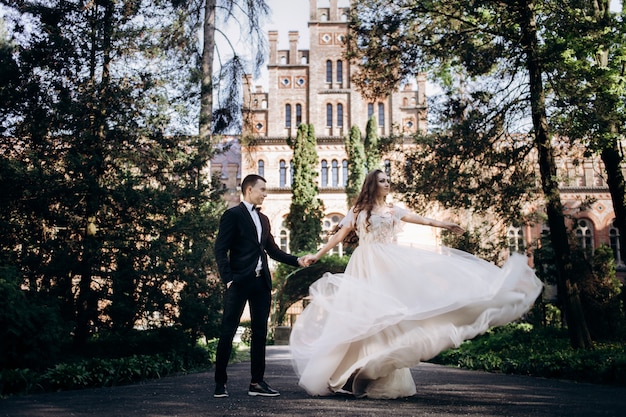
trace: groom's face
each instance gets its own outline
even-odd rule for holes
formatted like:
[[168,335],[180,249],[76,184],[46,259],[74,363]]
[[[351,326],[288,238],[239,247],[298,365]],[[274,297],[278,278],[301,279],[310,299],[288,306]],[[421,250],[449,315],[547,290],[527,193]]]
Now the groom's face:
[[262,181],[263,180],[258,180],[254,186],[250,187],[247,196],[246,201],[253,204],[257,206],[261,206],[264,200],[267,195],[266,182]]

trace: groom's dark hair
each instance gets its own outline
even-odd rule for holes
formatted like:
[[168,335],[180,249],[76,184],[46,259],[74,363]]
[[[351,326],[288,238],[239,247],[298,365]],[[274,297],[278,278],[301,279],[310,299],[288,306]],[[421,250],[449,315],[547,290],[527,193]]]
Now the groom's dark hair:
[[245,191],[247,187],[252,186],[250,187],[254,187],[259,180],[264,181],[262,182],[267,182],[262,176],[255,174],[251,174],[246,176],[242,182],[241,187],[241,191],[245,196]]

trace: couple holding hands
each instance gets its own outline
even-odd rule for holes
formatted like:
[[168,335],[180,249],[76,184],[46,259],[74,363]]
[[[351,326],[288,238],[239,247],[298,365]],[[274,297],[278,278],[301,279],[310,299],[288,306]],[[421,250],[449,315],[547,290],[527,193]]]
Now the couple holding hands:
[[266,180],[258,175],[248,175],[242,183],[243,202],[223,213],[215,245],[215,254],[220,277],[226,286],[221,331],[216,354],[214,398],[228,397],[226,369],[232,349],[232,342],[246,303],[249,304],[251,320],[251,379],[248,395],[275,396],[281,395],[264,380],[267,327],[271,304],[271,278],[267,258],[295,266],[306,267],[317,261],[354,231],[360,240],[343,274],[327,273],[310,286],[310,302],[294,325],[290,338],[292,362],[301,386],[311,395],[345,394],[373,398],[396,398],[414,395],[416,391],[410,368],[493,327],[516,320],[528,311],[542,290],[542,285],[523,255],[513,254],[501,268],[465,252],[445,247],[422,248],[399,245],[396,240],[404,222],[443,228],[461,234],[465,230],[457,224],[423,217],[387,202],[390,186],[388,175],[379,170],[372,170],[367,176],[355,203],[340,224],[340,228],[317,253],[298,257],[285,253],[275,243],[268,218],[257,210],[267,195]]

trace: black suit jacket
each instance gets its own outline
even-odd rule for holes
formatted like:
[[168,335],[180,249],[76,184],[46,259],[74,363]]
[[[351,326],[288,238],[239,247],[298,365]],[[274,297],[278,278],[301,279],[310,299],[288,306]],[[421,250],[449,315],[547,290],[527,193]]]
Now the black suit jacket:
[[256,229],[251,214],[243,202],[237,206],[230,208],[222,215],[214,250],[220,278],[226,284],[231,281],[237,283],[253,275],[260,256],[262,260],[262,273],[268,288],[271,289],[271,277],[268,265],[268,255],[274,260],[298,267],[297,257],[286,253],[278,247],[271,233],[269,219],[264,214],[259,212],[262,228],[261,239],[259,243]]

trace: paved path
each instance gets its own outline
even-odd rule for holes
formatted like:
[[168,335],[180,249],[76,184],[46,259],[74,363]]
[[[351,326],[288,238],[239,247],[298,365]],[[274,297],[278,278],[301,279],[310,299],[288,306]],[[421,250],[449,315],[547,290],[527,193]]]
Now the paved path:
[[166,417],[219,416],[267,416],[288,417],[325,416],[337,417],[412,416],[447,417],[467,416],[488,417],[540,417],[547,416],[580,417],[607,416],[616,417],[626,416],[626,388],[577,383],[566,381],[463,370],[424,363],[412,370],[418,393],[414,397],[396,400],[355,399],[341,396],[321,397],[309,397],[297,384],[297,379],[291,367],[289,349],[285,346],[269,346],[266,378],[282,395],[275,398],[248,397],[247,390],[249,379],[249,362],[229,366],[229,398],[217,399],[212,397],[213,385],[211,372],[165,378],[140,384],[107,388],[14,397],[0,400],[0,417],[137,416]]

